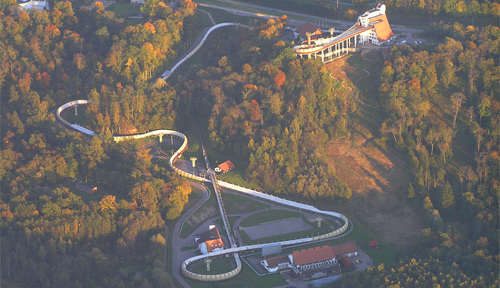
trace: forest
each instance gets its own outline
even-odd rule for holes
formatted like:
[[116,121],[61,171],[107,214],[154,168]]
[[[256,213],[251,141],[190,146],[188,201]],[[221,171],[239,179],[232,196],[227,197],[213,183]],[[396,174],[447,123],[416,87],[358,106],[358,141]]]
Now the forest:
[[[397,46],[387,51],[379,73],[377,97],[384,114],[375,144],[384,149],[394,149],[406,156],[412,178],[402,201],[408,201],[420,210],[428,228],[422,229],[422,243],[408,249],[393,267],[375,266],[366,274],[361,273],[346,277],[340,282],[341,287],[369,287],[368,283],[396,287],[418,287],[459,285],[484,286],[498,285],[498,257],[499,135],[498,130],[500,117],[498,54],[500,30],[495,26],[479,27],[440,23],[432,28],[434,35],[441,36],[439,45]],[[352,192],[323,160],[325,141],[335,138],[349,138],[356,134],[355,127],[347,124],[348,115],[362,115],[352,99],[339,97],[342,86],[329,75],[321,62],[297,59],[291,49],[280,38],[280,30],[287,18],[270,20],[260,28],[256,40],[245,31],[234,33],[227,31],[210,49],[202,64],[191,69],[192,73],[180,76],[176,89],[187,94],[185,105],[208,118],[211,145],[249,160],[244,175],[247,181],[266,191],[313,200],[322,199],[333,202],[351,197]],[[189,74],[196,75],[190,82]]]
[[[1,191],[0,203],[2,267],[2,284],[16,283],[39,287],[170,287],[174,284],[166,269],[167,261],[164,257],[166,241],[165,226],[180,215],[192,190],[186,179],[180,178],[153,160],[147,149],[140,150],[132,143],[113,144],[110,137],[114,133],[128,133],[172,125],[176,118],[172,104],[175,91],[161,88],[164,83],[149,83],[151,78],[176,57],[185,23],[191,33],[199,33],[194,15],[195,3],[184,1],[176,12],[158,0],[145,13],[149,19],[142,24],[132,26],[103,8],[103,4],[97,1],[93,9],[75,9],[70,2],[56,2],[50,11],[17,11],[5,4],[0,15],[0,86],[2,125],[1,133],[2,141],[0,173]],[[54,122],[53,110],[68,101],[81,98],[93,101],[86,111],[88,122],[81,124],[100,133],[100,137],[89,138],[62,128]],[[89,195],[75,189],[75,181],[90,183],[98,187],[97,195]]]
[[425,0],[413,1],[389,0],[384,3],[392,10],[399,10],[406,13],[414,13],[431,15],[438,16],[436,15],[466,16],[493,16],[497,17],[500,16],[500,5],[497,1],[459,0]]
[[422,229],[423,241],[392,267],[379,266],[371,268],[367,274],[344,277],[341,287],[364,286],[368,283],[377,283],[376,286],[407,287],[454,286],[487,287],[498,286],[499,237],[498,233],[499,160],[499,123],[500,119],[498,53],[500,29],[494,26],[480,28],[455,24],[436,27],[443,35],[447,35],[440,44],[434,47],[422,47],[396,46],[388,52],[380,74],[379,99],[386,112],[386,117],[380,128],[381,137],[378,142],[381,146],[390,145],[406,154],[413,178],[407,189],[407,199],[422,207],[428,228]]
[[257,31],[224,31],[225,37],[217,41],[212,49],[206,51],[221,51],[207,55],[204,67],[193,67],[188,75],[196,75],[190,79],[186,76],[180,76],[176,89],[185,94],[187,109],[207,117],[210,144],[231,154],[243,156],[248,163],[245,173],[246,179],[261,189],[308,199],[318,199],[333,200],[338,197],[348,199],[352,193],[342,180],[335,176],[335,172],[324,160],[323,145],[328,139],[346,134],[345,116],[346,110],[355,109],[355,104],[337,96],[334,89],[342,89],[340,83],[331,84],[331,79],[323,64],[313,61],[301,61],[296,58],[293,48],[287,47],[284,41],[279,39],[286,17],[280,19],[270,20]]
[[[5,2],[0,3],[0,85],[1,116],[0,215],[2,261],[1,265],[2,281],[45,287],[173,287],[164,253],[169,233],[164,231],[181,213],[192,190],[188,182],[172,173],[153,159],[149,151],[131,143],[112,143],[112,134],[130,134],[165,127],[183,131],[196,114],[198,123],[208,130],[208,145],[228,155],[238,155],[244,168],[243,178],[259,189],[300,200],[339,203],[350,200],[353,193],[325,160],[325,143],[332,139],[351,139],[356,132],[349,115],[362,116],[354,99],[341,92],[344,88],[319,61],[297,59],[291,44],[282,39],[287,20],[286,16],[268,21],[255,29],[222,29],[200,51],[201,56],[175,76],[170,84],[156,78],[185,50],[181,42],[198,34],[204,28],[194,2],[183,0],[175,11],[160,0],[150,0],[140,9],[146,18],[143,23],[131,25],[103,8],[99,1],[92,9],[77,9],[69,2],[56,2],[49,11],[18,12]],[[364,274],[352,274],[338,282],[341,287],[366,287],[375,282],[378,286],[407,287],[466,285],[471,286],[498,286],[499,122],[500,118],[498,53],[500,32],[498,26],[476,27],[457,24],[437,24],[432,29],[433,37],[439,37],[439,45],[397,46],[387,51],[381,64],[377,88],[371,91],[383,110],[384,118],[376,134],[375,144],[383,149],[393,149],[404,155],[412,176],[404,198],[422,212],[427,227],[421,231],[423,239],[419,245],[409,248],[393,266],[375,266]],[[52,111],[62,104],[75,99],[88,99],[92,104],[85,109],[86,120],[81,125],[99,133],[99,137],[90,138],[64,129],[55,123]],[[74,189],[74,181],[92,183],[99,187],[99,195],[89,196]],[[483,11],[496,11],[489,6]]]

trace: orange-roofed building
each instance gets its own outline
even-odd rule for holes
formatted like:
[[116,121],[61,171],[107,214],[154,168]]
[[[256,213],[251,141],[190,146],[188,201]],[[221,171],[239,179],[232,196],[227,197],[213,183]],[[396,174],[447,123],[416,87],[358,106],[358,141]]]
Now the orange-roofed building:
[[296,251],[292,253],[293,264],[298,271],[300,271],[301,277],[306,279],[332,275],[337,271],[340,273],[340,267],[336,259],[336,256],[331,247],[327,245],[318,247]]
[[362,43],[371,42],[374,44],[378,45],[384,42],[392,39],[395,35],[390,27],[388,19],[385,13],[386,11],[386,6],[380,3],[377,7],[370,10],[366,12],[362,15],[358,17],[358,25],[362,27],[372,27],[372,29],[365,32],[359,35],[359,42]]
[[393,38],[395,35],[390,27],[388,19],[386,15],[385,14],[380,16],[370,19],[370,21],[373,25],[375,32],[375,34],[377,38],[379,43],[387,41]]
[[217,166],[217,168],[218,168],[223,172],[221,173],[225,173],[233,169],[236,166],[229,160]]
[[204,254],[211,253],[211,252],[224,249],[224,245],[221,238],[218,229],[214,226],[216,225],[210,225],[208,231],[202,234],[198,237],[195,237],[195,240],[201,253]]

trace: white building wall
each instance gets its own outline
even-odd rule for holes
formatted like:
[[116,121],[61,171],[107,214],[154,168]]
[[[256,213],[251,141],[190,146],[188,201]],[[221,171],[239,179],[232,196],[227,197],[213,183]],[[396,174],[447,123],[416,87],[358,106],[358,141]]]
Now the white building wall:
[[19,3],[20,8],[24,10],[28,10],[32,9],[41,10],[45,9],[49,10],[49,4],[47,0],[33,0],[23,3]]

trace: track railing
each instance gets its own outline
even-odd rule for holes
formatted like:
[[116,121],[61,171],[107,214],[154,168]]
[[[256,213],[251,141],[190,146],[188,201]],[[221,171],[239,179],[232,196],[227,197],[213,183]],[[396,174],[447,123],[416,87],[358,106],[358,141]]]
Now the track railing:
[[[289,206],[319,214],[340,218],[344,223],[340,228],[325,234],[317,236],[278,242],[283,246],[288,246],[296,244],[300,244],[337,237],[347,231],[349,224],[348,219],[342,214],[336,212],[320,210],[313,206],[281,198],[261,192],[236,185],[218,180],[216,180],[215,175],[211,175],[210,179],[203,178],[180,169],[173,165],[176,161],[188,147],[188,138],[182,133],[177,131],[161,129],[145,133],[132,135],[117,135],[112,138],[117,142],[133,139],[138,139],[155,136],[172,135],[181,138],[183,141],[181,145],[173,155],[168,160],[169,165],[175,173],[188,178],[204,182],[216,182],[214,186],[220,195],[220,187],[231,189],[239,192],[283,205]],[[242,264],[238,253],[259,250],[264,246],[271,244],[269,243],[237,247],[230,231],[228,233],[232,248],[212,252],[204,255],[195,256],[185,260],[182,264],[181,269],[182,274],[189,278],[201,281],[209,282],[218,281],[229,279],[239,274],[242,268]],[[188,265],[194,262],[207,258],[219,257],[233,255],[236,262],[236,268],[228,272],[214,275],[210,275],[195,273],[187,269]],[[237,23],[221,23],[210,28],[195,48],[161,76],[164,81],[181,65],[188,59],[194,55],[204,43],[208,37],[210,33],[219,28],[231,26],[248,27]],[[62,118],[60,114],[63,110],[78,105],[83,105],[88,104],[88,100],[76,100],[65,104],[59,107],[56,111],[56,117],[59,122],[70,129],[74,129],[71,124]],[[225,211],[221,197],[217,197],[221,211],[225,223],[229,223]],[[226,224],[226,229],[230,226]]]

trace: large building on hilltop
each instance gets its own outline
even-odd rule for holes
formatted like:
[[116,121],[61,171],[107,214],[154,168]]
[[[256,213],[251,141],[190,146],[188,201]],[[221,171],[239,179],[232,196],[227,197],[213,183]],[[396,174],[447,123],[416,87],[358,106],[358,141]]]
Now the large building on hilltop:
[[47,0],[18,0],[17,3],[21,9],[26,10],[36,9],[37,10],[42,10],[44,9],[49,10],[49,1]]
[[358,17],[358,21],[352,26],[338,36],[333,36],[333,32],[330,33],[330,37],[326,38],[311,39],[310,37],[300,45],[294,47],[297,57],[311,59],[321,58],[322,62],[329,62],[335,59],[339,58],[348,54],[350,48],[357,47],[358,43],[363,44],[372,43],[376,45],[380,45],[384,42],[389,41],[395,36],[389,24],[386,14],[386,6],[380,3],[377,7],[370,10]]
[[383,4],[379,4],[377,7],[370,10],[359,16],[356,24],[362,27],[373,28],[358,35],[361,43],[365,43],[369,41],[374,44],[378,45],[384,42],[392,39],[395,35],[390,27],[386,13],[386,6]]

